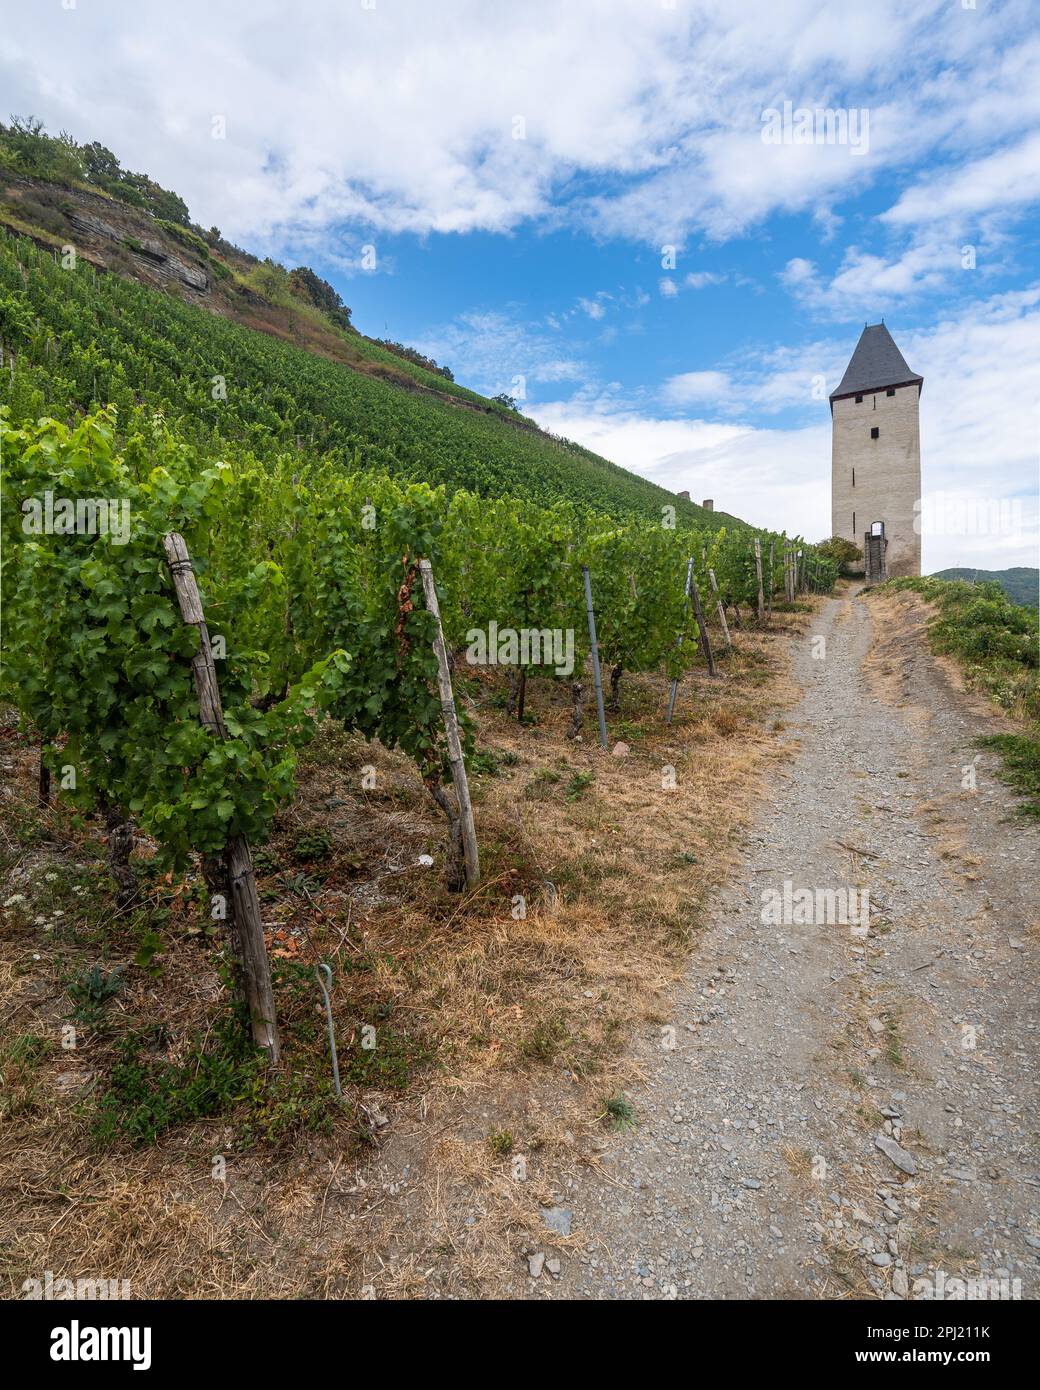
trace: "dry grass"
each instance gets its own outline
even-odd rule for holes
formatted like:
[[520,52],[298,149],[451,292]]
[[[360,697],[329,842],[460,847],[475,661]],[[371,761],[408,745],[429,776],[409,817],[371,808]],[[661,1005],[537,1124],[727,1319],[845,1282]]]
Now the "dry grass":
[[813,1156],[808,1149],[802,1148],[790,1143],[783,1143],[780,1148],[781,1156],[793,1177],[808,1185],[813,1179]]
[[901,704],[906,697],[906,687],[909,681],[908,658],[925,656],[930,665],[941,673],[948,686],[962,697],[962,701],[979,719],[982,724],[1009,731],[1021,729],[1021,720],[1028,720],[1028,714],[1020,707],[1008,712],[982,690],[972,686],[967,678],[964,664],[951,655],[933,650],[926,640],[928,621],[936,616],[936,608],[913,591],[873,591],[870,600],[871,612],[875,619],[875,636],[870,670],[872,687],[883,698],[892,698],[892,703]]
[[[443,826],[406,759],[329,730],[310,748],[298,795],[257,864],[273,958],[285,974],[277,988],[287,1076],[308,1096],[305,1119],[270,1134],[242,1122],[242,1106],[170,1127],[152,1145],[99,1147],[90,1132],[97,1099],[108,1085],[120,1041],[144,1024],[159,1025],[153,1060],[194,1065],[200,1039],[210,1046],[228,1006],[196,884],[146,880],[146,913],[120,918],[113,911],[96,823],[77,830],[64,811],[34,807],[35,753],[9,728],[3,744],[10,777],[3,804],[4,900],[21,891],[29,900],[0,913],[1,1074],[5,1084],[0,1120],[1,1266],[12,1294],[31,1276],[120,1277],[141,1297],[422,1297],[492,1293],[530,1245],[552,1243],[538,1210],[557,1196],[560,1173],[595,1160],[604,1100],[630,1078],[624,1047],[631,1028],[657,1016],[696,939],[704,899],[731,868],[737,829],[750,818],[768,762],[785,755],[770,725],[798,694],[787,677],[785,632],[805,629],[807,614],[780,615],[769,633],[742,630],[718,680],[688,676],[671,730],[662,722],[668,687],[660,677],[626,677],[611,732],[632,750],[622,758],[601,752],[588,717],[583,741],[566,739],[571,704],[553,682],[530,681],[527,704],[539,722],[522,730],[499,709],[501,686],[483,675],[466,686],[489,772],[473,779],[484,879],[474,894],[453,895],[442,886]],[[105,1007],[103,1027],[80,1027],[75,1051],[61,1050],[69,978],[96,962],[124,969],[126,985]],[[341,1108],[314,1097],[329,1072],[324,1020],[311,968],[318,957],[334,967],[333,1003],[346,1096]],[[145,929],[161,936],[160,976],[133,963]],[[376,1028],[375,1053],[359,1047],[365,1025]],[[361,789],[365,767],[376,767],[375,789]],[[661,784],[671,766],[677,787]]]

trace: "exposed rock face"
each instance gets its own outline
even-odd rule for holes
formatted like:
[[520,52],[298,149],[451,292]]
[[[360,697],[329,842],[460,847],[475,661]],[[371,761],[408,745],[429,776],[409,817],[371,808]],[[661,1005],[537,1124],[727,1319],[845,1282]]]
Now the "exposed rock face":
[[173,254],[165,254],[153,255],[148,244],[144,244],[144,249],[139,253],[131,253],[139,259],[146,255],[153,262],[158,279],[165,281],[176,279],[189,290],[199,295],[205,294],[209,287],[209,276],[200,268],[192,265]]
[[77,208],[66,214],[70,222],[75,229],[88,236],[94,236],[118,242],[122,240],[121,233],[108,223],[99,218]]
[[[82,237],[100,242],[110,242],[125,247],[137,265],[145,271],[145,278],[155,280],[164,285],[176,279],[194,294],[203,295],[209,288],[209,277],[201,267],[191,264],[154,237],[136,238],[127,230],[84,208],[76,207],[65,214],[73,231]],[[126,245],[128,236],[137,244]]]
[[[214,285],[203,258],[182,247],[146,213],[113,200],[78,188],[59,189],[42,181],[0,170],[0,204],[4,203],[25,223],[36,223],[41,203],[46,205],[52,217],[61,219],[42,223],[50,234],[47,245],[54,245],[57,238],[65,238],[82,258],[160,289],[175,287],[194,301],[216,308],[211,302]],[[0,206],[0,224],[5,220]]]

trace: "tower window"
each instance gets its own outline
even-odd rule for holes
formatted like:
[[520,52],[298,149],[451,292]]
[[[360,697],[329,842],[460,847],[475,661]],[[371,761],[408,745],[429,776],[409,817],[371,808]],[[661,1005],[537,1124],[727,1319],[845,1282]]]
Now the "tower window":
[[853,538],[856,534],[856,513],[857,512],[853,511],[852,516],[852,528]]
[[855,487],[855,470],[853,467],[852,472],[852,486]]
[[890,397],[894,397],[896,393],[895,388],[888,388],[886,391],[886,396]]
[[879,439],[879,427],[871,427],[871,439]]
[[857,404],[862,403],[864,397],[860,394],[855,396],[855,403]]

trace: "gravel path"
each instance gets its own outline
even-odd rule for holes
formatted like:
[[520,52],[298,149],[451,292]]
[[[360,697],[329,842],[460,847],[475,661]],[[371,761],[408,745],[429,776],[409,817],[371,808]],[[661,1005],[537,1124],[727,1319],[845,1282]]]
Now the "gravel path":
[[[538,1276],[517,1280],[514,1296],[597,1298],[781,1298],[925,1296],[925,1280],[963,1276],[1010,1281],[1004,1291],[1032,1299],[1040,1286],[1040,1175],[1035,1130],[1037,1028],[1037,826],[1006,820],[1013,798],[994,777],[989,753],[978,759],[976,790],[961,787],[981,722],[976,704],[953,689],[928,653],[914,609],[879,622],[878,643],[871,652],[873,603],[855,597],[827,600],[795,655],[795,674],[806,691],[786,731],[801,747],[769,787],[738,878],[719,894],[667,1026],[647,1029],[637,1043],[645,1085],[632,1093],[637,1128],[604,1140],[597,1161],[561,1179],[557,1204],[573,1217],[574,1249],[531,1251]],[[870,931],[834,922],[762,921],[764,891],[783,893],[785,880],[798,889],[870,889]],[[827,655],[814,658],[813,639],[823,636]]]

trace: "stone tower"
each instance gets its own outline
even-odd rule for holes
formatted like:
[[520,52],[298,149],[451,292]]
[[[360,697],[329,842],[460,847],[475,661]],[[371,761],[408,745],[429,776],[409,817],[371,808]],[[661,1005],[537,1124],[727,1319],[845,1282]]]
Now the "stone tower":
[[888,577],[921,574],[921,540],[916,524],[921,495],[919,400],[924,378],[912,372],[883,322],[865,327],[841,381],[830,397],[832,420],[832,534],[851,540],[864,549],[864,537],[876,523],[883,523],[887,543],[886,566]]

